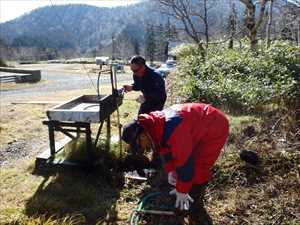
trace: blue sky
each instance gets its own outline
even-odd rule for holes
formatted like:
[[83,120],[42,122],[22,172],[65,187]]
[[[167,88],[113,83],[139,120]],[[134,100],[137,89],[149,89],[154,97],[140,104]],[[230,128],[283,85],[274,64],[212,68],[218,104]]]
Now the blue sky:
[[58,4],[66,4],[75,3],[79,4],[80,3],[98,6],[101,7],[111,7],[125,5],[133,4],[139,1],[140,0],[0,0],[0,23],[8,21],[18,17],[26,13],[29,13],[31,10],[48,5],[51,5],[51,1],[53,5]]

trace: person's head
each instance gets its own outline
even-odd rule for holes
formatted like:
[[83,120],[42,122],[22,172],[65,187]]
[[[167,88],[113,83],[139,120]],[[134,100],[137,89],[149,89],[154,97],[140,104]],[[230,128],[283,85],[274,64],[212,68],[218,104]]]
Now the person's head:
[[130,67],[135,76],[141,77],[143,76],[145,72],[145,68],[146,62],[144,58],[142,56],[136,55],[137,56],[133,56],[130,61]]
[[145,150],[150,148],[151,146],[151,139],[148,133],[139,125],[137,121],[133,121],[133,122],[126,124],[123,129],[122,138],[126,143],[130,145],[132,151],[134,152],[138,152],[143,153]]

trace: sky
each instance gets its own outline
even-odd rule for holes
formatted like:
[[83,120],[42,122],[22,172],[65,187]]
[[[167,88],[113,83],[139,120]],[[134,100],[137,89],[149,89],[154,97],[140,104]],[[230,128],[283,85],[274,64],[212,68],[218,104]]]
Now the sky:
[[16,18],[37,8],[53,4],[53,5],[60,4],[87,4],[102,7],[110,7],[126,5],[133,4],[139,1],[140,0],[0,0],[0,23],[8,21]]

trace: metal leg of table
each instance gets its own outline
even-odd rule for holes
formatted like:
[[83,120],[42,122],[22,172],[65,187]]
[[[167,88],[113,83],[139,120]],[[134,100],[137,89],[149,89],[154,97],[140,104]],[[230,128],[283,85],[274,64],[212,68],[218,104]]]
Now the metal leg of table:
[[46,124],[48,125],[49,137],[50,153],[51,157],[54,158],[56,152],[55,147],[55,135],[54,137],[55,124],[54,124],[50,122],[51,123]]
[[91,159],[93,158],[92,143],[91,134],[91,130],[90,125],[91,124],[87,123],[85,129],[86,133],[85,131],[86,135],[86,149]]

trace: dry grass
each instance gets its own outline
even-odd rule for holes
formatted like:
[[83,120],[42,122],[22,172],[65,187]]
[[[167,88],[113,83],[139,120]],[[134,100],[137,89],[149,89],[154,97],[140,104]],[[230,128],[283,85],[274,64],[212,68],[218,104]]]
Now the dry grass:
[[[273,225],[277,224],[294,225],[299,224],[300,212],[299,172],[300,168],[299,149],[292,146],[297,146],[297,130],[288,130],[284,120],[273,120],[259,119],[252,117],[230,117],[231,125],[231,133],[229,142],[214,171],[214,177],[209,185],[206,196],[206,206],[215,223],[220,225],[235,224]],[[1,168],[0,179],[0,225],[36,225],[40,224],[51,225],[59,224],[64,225],[128,224],[128,219],[133,209],[137,206],[138,199],[144,192],[158,191],[158,186],[154,184],[126,182],[120,173],[107,169],[107,161],[103,160],[104,164],[99,166],[92,171],[69,170],[65,171],[48,171],[41,176],[34,173],[34,154],[30,158],[14,160],[10,165]],[[20,139],[29,140],[33,143],[45,144],[48,137],[46,126],[41,124],[41,120],[45,119],[45,110],[54,105],[44,105],[9,104],[1,106],[1,149],[5,149],[9,142]],[[120,108],[121,123],[123,124],[136,116],[138,104],[134,101],[138,93],[131,93],[126,95],[123,104]],[[94,94],[94,90],[83,90],[79,91],[59,92],[47,97],[41,97],[30,100],[43,101],[65,101],[81,94]],[[241,161],[238,154],[241,149],[252,149],[258,153],[262,161],[261,167],[251,167]],[[250,125],[255,127],[256,132],[254,136],[250,137],[244,135],[244,130]],[[116,112],[112,117],[112,132],[114,136],[118,136],[116,118]],[[109,93],[111,87],[107,86],[103,91]],[[276,130],[275,134],[271,128],[276,124]],[[95,132],[98,126],[94,124],[93,131]]]

